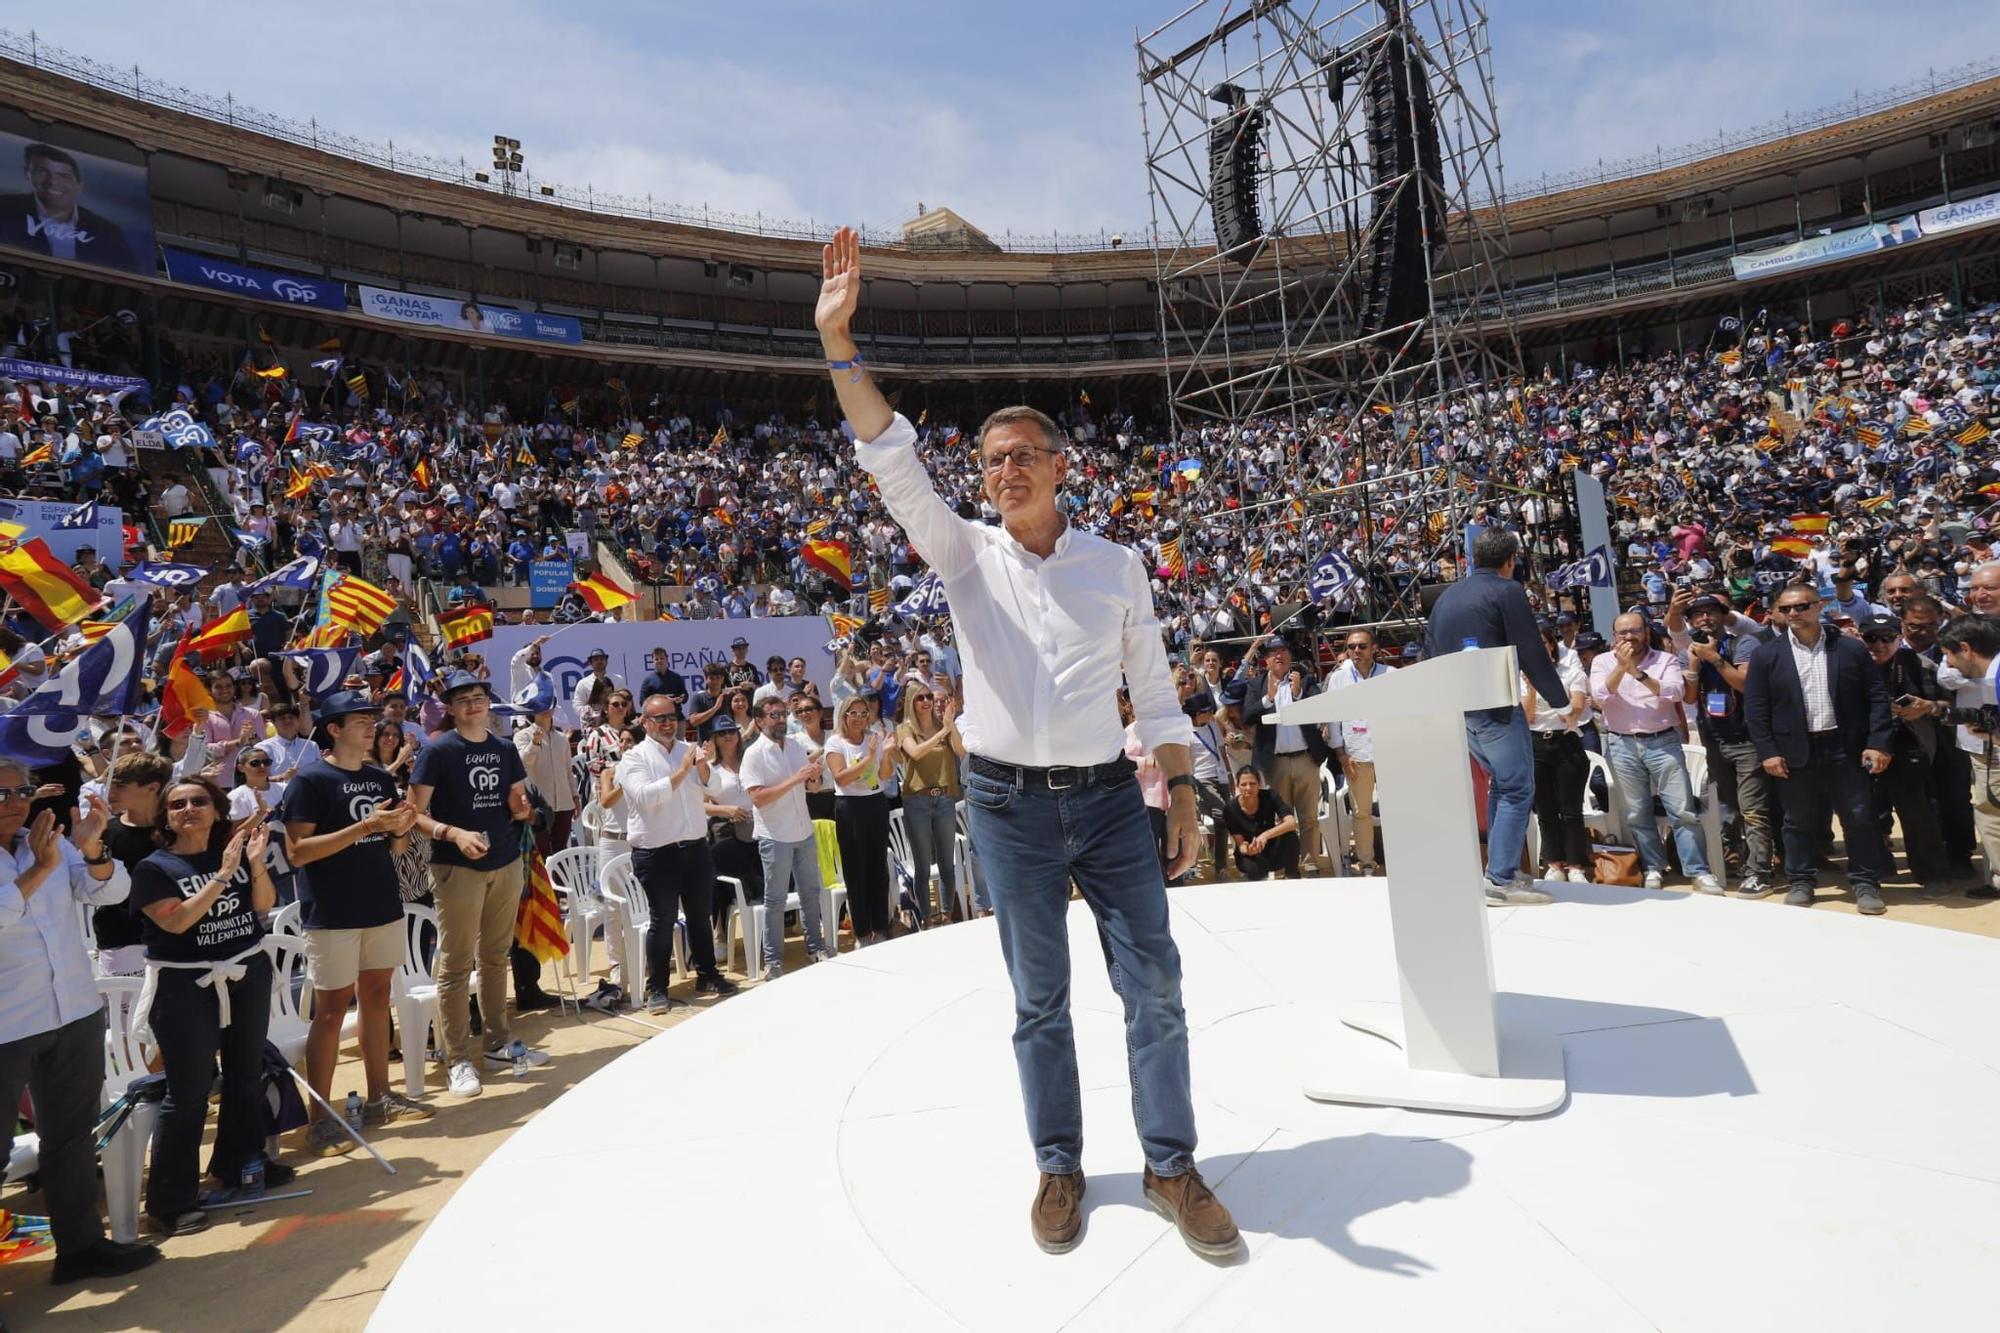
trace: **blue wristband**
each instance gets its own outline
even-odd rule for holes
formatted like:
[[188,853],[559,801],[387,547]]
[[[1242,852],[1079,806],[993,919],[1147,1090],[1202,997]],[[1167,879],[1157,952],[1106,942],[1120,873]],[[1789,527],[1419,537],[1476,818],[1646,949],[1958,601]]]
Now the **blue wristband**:
[[851,360],[828,361],[829,370],[849,370],[853,371],[849,378],[849,383],[858,383],[862,377],[863,358],[858,349]]

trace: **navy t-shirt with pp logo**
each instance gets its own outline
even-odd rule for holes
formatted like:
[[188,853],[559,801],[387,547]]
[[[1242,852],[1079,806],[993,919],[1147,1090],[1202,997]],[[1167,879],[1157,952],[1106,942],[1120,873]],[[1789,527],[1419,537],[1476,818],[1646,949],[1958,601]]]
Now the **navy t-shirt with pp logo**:
[[189,929],[177,935],[158,926],[143,911],[148,904],[164,900],[178,901],[193,898],[215,877],[223,861],[220,850],[185,856],[163,849],[152,853],[132,871],[131,906],[143,919],[142,932],[148,958],[170,962],[224,961],[244,952],[267,932],[252,902],[251,870],[247,858],[204,915]]
[[[306,929],[362,929],[400,921],[404,913],[398,878],[387,834],[369,834],[347,847],[297,870],[303,925]],[[288,786],[283,809],[284,821],[312,824],[311,837],[338,832],[368,818],[380,806],[396,799],[396,782],[383,770],[367,763],[350,773],[318,757],[308,762]]]
[[435,738],[419,752],[411,777],[411,785],[433,788],[429,813],[443,824],[484,834],[490,847],[486,856],[476,861],[469,859],[445,838],[432,839],[432,864],[496,870],[515,862],[520,856],[521,827],[509,809],[508,796],[515,784],[526,781],[525,766],[514,744],[490,735],[478,742],[469,741],[454,730]]

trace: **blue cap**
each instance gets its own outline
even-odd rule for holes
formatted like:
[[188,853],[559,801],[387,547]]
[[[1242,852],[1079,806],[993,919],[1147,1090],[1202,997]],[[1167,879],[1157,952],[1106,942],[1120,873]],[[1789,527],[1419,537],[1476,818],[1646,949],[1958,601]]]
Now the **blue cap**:
[[492,690],[487,682],[467,671],[460,670],[449,673],[445,678],[443,699],[448,702],[459,692],[468,688],[477,688],[483,690],[492,698]]
[[357,713],[378,713],[379,709],[367,692],[347,690],[332,693],[315,702],[312,709],[313,716],[320,722],[328,722]]

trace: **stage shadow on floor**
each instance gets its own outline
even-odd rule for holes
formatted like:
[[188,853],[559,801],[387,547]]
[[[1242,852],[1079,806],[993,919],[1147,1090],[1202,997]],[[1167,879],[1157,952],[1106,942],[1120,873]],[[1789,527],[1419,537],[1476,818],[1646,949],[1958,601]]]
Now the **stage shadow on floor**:
[[[1263,1235],[1315,1241],[1357,1265],[1413,1278],[1433,1269],[1422,1257],[1359,1242],[1351,1227],[1362,1216],[1391,1207],[1446,1197],[1464,1188],[1471,1179],[1471,1155],[1446,1140],[1364,1133],[1200,1159],[1201,1169],[1252,1244]],[[1145,1206],[1137,1172],[1091,1177],[1085,1211],[1124,1206]],[[1242,1263],[1247,1249],[1230,1262]]]
[[1569,1092],[1675,1098],[1726,1095],[1733,1097],[1755,1095],[1758,1090],[1724,1019],[1670,1009],[1502,991],[1495,995],[1497,1010],[1510,1020],[1564,1036],[1565,1074]]

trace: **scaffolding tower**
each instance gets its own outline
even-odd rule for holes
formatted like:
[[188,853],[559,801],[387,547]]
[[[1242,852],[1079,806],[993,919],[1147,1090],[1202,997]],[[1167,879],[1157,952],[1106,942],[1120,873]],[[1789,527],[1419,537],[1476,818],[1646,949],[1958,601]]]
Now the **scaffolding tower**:
[[[1363,577],[1348,608],[1353,620],[1389,624],[1420,615],[1420,579],[1394,577],[1391,569],[1435,564],[1459,543],[1487,488],[1457,466],[1449,407],[1467,389],[1496,389],[1519,380],[1518,338],[1501,289],[1499,262],[1505,255],[1504,185],[1485,11],[1476,0],[1198,0],[1136,44],[1153,222],[1158,310],[1169,410],[1175,431],[1223,429],[1234,442],[1277,430],[1338,454],[1341,483],[1204,515],[1192,523],[1233,525],[1249,551],[1279,527],[1343,549]],[[1301,578],[1278,590],[1280,604],[1313,604]]]

